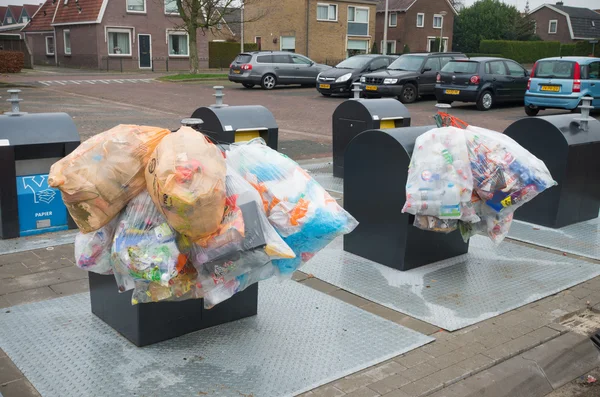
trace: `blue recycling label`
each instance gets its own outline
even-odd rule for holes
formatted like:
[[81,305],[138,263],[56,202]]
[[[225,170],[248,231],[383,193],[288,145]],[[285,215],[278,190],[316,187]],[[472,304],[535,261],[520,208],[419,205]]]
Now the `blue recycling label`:
[[67,221],[67,210],[63,202],[59,190],[48,186],[48,174],[41,174],[39,175],[21,176],[16,178],[17,188],[20,235],[24,236],[52,231],[65,230],[68,228]]

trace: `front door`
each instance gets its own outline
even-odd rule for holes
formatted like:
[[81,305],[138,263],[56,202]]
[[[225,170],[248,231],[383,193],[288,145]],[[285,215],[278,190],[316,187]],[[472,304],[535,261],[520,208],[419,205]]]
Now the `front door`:
[[147,35],[140,34],[138,37],[139,59],[139,68],[152,68],[151,49],[151,36]]

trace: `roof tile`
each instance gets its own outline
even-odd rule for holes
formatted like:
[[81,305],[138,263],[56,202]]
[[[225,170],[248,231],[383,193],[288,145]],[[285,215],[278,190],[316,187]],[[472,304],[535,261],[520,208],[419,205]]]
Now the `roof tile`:
[[77,2],[74,0],[69,0],[66,5],[64,1],[58,2],[58,8],[53,24],[64,24],[73,23],[90,22],[95,23],[98,18],[102,6],[103,0],[80,0]]
[[53,4],[53,0],[46,0],[46,1],[32,18],[28,25],[22,30],[25,32],[48,31],[52,31],[53,29],[51,25],[56,5]]

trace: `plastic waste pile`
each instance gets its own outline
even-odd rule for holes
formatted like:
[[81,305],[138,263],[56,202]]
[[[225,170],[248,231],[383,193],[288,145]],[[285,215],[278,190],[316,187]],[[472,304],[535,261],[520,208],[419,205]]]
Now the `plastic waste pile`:
[[354,229],[358,223],[327,192],[294,161],[267,147],[261,139],[234,145],[224,153],[201,134],[185,126],[173,133],[158,128],[120,125],[85,142],[70,155],[53,165],[49,179],[62,193],[70,213],[80,228],[75,244],[76,265],[95,273],[114,275],[118,292],[132,291],[132,304],[203,298],[205,307],[210,308],[259,281],[274,277],[291,277],[292,273],[335,238]]
[[447,233],[459,229],[465,241],[476,234],[487,236],[495,243],[500,243],[508,233],[515,210],[556,184],[544,163],[510,138],[498,132],[472,126],[463,129],[450,126],[433,129],[417,138],[409,167],[406,189],[406,202],[402,211],[415,215],[414,226],[426,230]]

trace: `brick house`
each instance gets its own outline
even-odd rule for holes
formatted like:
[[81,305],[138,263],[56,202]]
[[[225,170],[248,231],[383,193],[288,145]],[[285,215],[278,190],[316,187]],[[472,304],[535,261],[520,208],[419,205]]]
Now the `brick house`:
[[590,40],[600,38],[600,14],[588,8],[583,8],[564,6],[563,2],[560,1],[555,4],[544,4],[531,11],[529,15],[535,22],[535,32],[542,40],[553,41],[559,41],[564,44],[573,43],[582,40]]
[[[47,0],[23,30],[32,53],[35,64],[54,64],[62,66],[104,69],[154,69],[185,70],[189,68],[189,36],[181,27],[182,21],[177,12],[175,0]],[[221,29],[215,33],[198,31],[197,42],[201,68],[208,67],[208,41],[226,39],[232,35],[230,29]]]
[[0,6],[0,34],[10,34],[12,35],[16,34],[21,36],[20,31],[30,20],[40,6],[39,5],[26,4],[15,6],[17,5]]
[[284,50],[303,54],[317,62],[335,63],[355,54],[370,52],[375,34],[376,0],[262,0],[246,3],[244,10],[246,23],[243,25],[245,41],[258,43],[260,50]]
[[[389,0],[388,9],[387,54],[402,53],[406,44],[412,52],[421,52],[438,51],[440,48],[431,48],[436,39],[443,35],[443,46],[442,51],[447,51],[452,48],[453,28],[454,18],[457,13],[448,0]],[[385,13],[385,0],[379,0],[377,7],[376,36],[378,48],[381,52],[383,45],[383,37]],[[445,17],[440,13],[446,12]]]

